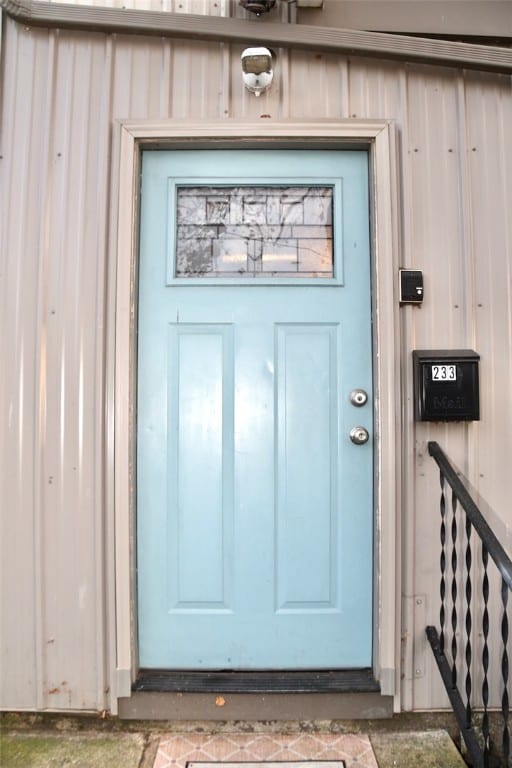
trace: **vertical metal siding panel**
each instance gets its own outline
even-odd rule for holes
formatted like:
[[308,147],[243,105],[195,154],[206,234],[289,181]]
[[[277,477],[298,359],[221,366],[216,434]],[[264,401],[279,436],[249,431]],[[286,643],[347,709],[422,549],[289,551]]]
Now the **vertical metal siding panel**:
[[[411,366],[411,349],[416,348],[453,348],[470,346],[463,308],[466,302],[465,257],[462,246],[461,224],[463,203],[459,181],[461,170],[459,159],[458,76],[456,72],[426,68],[420,68],[407,76],[407,130],[408,146],[403,146],[403,160],[408,178],[409,199],[404,199],[404,216],[409,218],[411,266],[425,270],[426,300],[420,311],[407,307],[409,325],[402,354],[404,367]],[[412,528],[413,551],[408,554],[413,560],[413,583],[409,584],[407,591],[409,595],[427,595],[426,616],[428,622],[437,624],[439,581],[439,499],[437,473],[433,464],[426,454],[426,440],[438,439],[457,460],[465,456],[466,427],[416,424],[413,428],[415,439],[414,474],[405,481],[411,485],[416,515],[405,523]],[[424,636],[424,626],[414,626],[413,709],[448,705],[432,656],[427,647]],[[408,400],[412,409],[412,391]]]
[[[7,417],[2,436],[0,469],[2,493],[1,538],[2,555],[0,559],[2,590],[1,618],[2,624],[2,643],[0,655],[3,661],[0,679],[2,707],[13,701],[15,706],[28,706],[35,700],[36,664],[33,640],[35,629],[33,499],[35,494],[33,445],[31,440],[24,441],[24,435],[34,422],[34,394],[35,368],[34,341],[29,331],[31,326],[28,307],[36,307],[33,281],[27,280],[31,271],[27,260],[22,258],[26,188],[21,182],[19,173],[15,173],[14,136],[23,132],[28,147],[29,122],[26,118],[26,103],[18,97],[14,78],[4,78],[2,108],[2,201],[12,203],[13,210],[3,228],[0,253],[2,277],[1,321],[0,325],[2,360],[10,362],[4,368],[1,379],[2,412]],[[6,21],[3,45],[4,71],[16,72],[21,45],[18,28]],[[26,88],[32,91],[33,55],[26,53]],[[24,354],[27,346],[32,365],[27,365]],[[26,563],[24,572],[18,575],[19,562]],[[12,588],[16,584],[16,597]]]
[[349,117],[358,118],[373,118],[380,119],[385,118],[397,120],[399,125],[403,124],[402,95],[400,85],[400,73],[404,68],[394,62],[354,57],[348,60],[349,72],[349,88],[350,100]]
[[5,250],[8,260],[9,290],[4,307],[5,355],[12,360],[12,377],[4,379],[6,403],[12,415],[10,441],[3,444],[2,473],[12,514],[2,520],[9,526],[2,539],[4,579],[17,584],[5,606],[2,657],[6,660],[2,705],[14,708],[98,709],[105,706],[105,654],[103,546],[103,331],[104,323],[103,286],[108,188],[110,116],[105,96],[109,81],[104,36],[80,46],[57,33],[22,31],[10,22],[8,71],[13,84],[11,111],[2,124],[7,125],[3,151],[9,163],[8,182],[12,211],[6,223]]
[[132,107],[131,103],[132,97],[132,74],[133,70],[132,53],[132,43],[131,38],[119,35],[114,35],[112,39],[113,43],[112,84],[112,90],[111,117],[115,118],[124,119],[132,115]]
[[188,116],[190,95],[189,83],[191,79],[191,71],[193,54],[190,50],[189,45],[180,41],[172,41],[170,78],[171,86],[171,110],[169,114],[176,118],[183,118]]
[[44,341],[44,331],[39,323],[40,305],[38,254],[39,250],[44,199],[45,130],[37,118],[46,111],[48,58],[45,33],[29,35],[8,20],[5,24],[4,65],[13,75],[12,85],[7,81],[4,102],[2,153],[7,171],[3,177],[3,188],[10,212],[3,237],[2,258],[5,268],[5,295],[2,304],[2,359],[10,363],[4,366],[2,377],[4,413],[8,414],[8,434],[3,434],[1,471],[2,475],[2,576],[4,601],[2,607],[2,673],[3,685],[2,698],[9,706],[26,707],[38,705],[41,668],[41,541],[42,513],[39,482],[41,441],[44,424],[44,357],[39,353]]
[[[435,71],[426,71],[419,82],[415,77],[416,97],[412,93],[413,78],[409,77],[409,145],[407,152],[412,183],[416,193],[411,208],[414,248],[420,259],[419,266],[426,270],[426,300],[421,312],[409,311],[409,330],[410,347],[403,350],[404,365],[410,365],[410,351],[411,347],[456,348],[472,347],[474,342],[471,330],[472,278],[470,230],[471,203],[466,184],[466,114],[460,72],[447,72],[438,79]],[[438,623],[439,607],[439,483],[437,469],[425,451],[428,439],[437,439],[464,473],[469,471],[469,436],[473,427],[463,424],[438,425],[416,424],[414,428],[415,458],[409,477],[414,486],[415,509],[413,542],[414,574],[410,594],[427,594],[426,618],[428,623]],[[415,654],[424,675],[415,676],[412,702],[415,709],[448,706],[432,656],[422,636],[425,627],[415,626],[416,643]],[[424,172],[417,178],[420,164]]]
[[[481,353],[481,390],[482,414],[473,456],[475,474],[470,478],[484,501],[486,515],[507,550],[512,552],[510,532],[510,494],[507,487],[512,443],[512,401],[511,397],[512,365],[512,222],[510,214],[512,163],[512,153],[508,139],[512,122],[512,98],[509,78],[490,78],[486,75],[468,75],[466,82],[467,128],[469,176],[472,192],[472,235],[475,274],[474,321],[475,348]],[[500,703],[501,685],[500,643],[501,603],[499,596],[499,580],[495,577],[491,614],[491,635],[495,651],[491,656],[491,698],[496,705]],[[481,579],[481,566],[477,571]]]
[[[473,208],[466,150],[466,104],[461,74],[440,68],[403,66],[393,75],[392,66],[362,59],[351,59],[349,72],[350,114],[359,117],[390,116],[397,120],[401,147],[401,167],[403,264],[425,270],[426,301],[421,309],[406,307],[401,309],[402,343],[404,444],[403,458],[410,463],[404,474],[405,509],[413,508],[415,513],[404,518],[404,596],[427,595],[426,617],[429,622],[438,622],[439,560],[439,488],[436,468],[425,452],[427,439],[437,439],[474,483],[476,470],[472,448],[477,427],[452,424],[448,426],[413,424],[412,412],[411,349],[424,347],[453,348],[473,346],[475,342],[473,305],[474,261],[471,235]],[[406,654],[408,665],[403,671],[406,676],[403,701],[406,708],[416,709],[447,706],[447,700],[424,636],[424,622],[408,627],[407,642],[413,646]],[[472,113],[478,107],[471,104]]]
[[427,280],[425,301],[421,312],[415,312],[415,341],[421,346],[436,338],[436,345],[442,347],[451,345],[460,346],[467,342],[464,323],[458,308],[464,287],[460,243],[460,208],[457,121],[457,78],[453,75],[434,74],[435,70],[419,77],[410,75],[408,79],[408,130],[409,146],[403,148],[404,158],[410,180],[411,199],[405,202],[405,215],[411,216],[411,230],[413,234],[414,266],[425,269]]
[[512,122],[512,101],[509,78],[491,79],[483,75],[468,78],[466,93],[469,117],[468,124],[468,153],[473,201],[472,229],[475,263],[475,343],[482,356],[481,394],[483,402],[481,432],[478,449],[479,473],[479,490],[498,517],[507,522],[507,508],[510,496],[503,487],[503,480],[509,471],[512,434],[512,400],[511,396],[512,366],[512,219],[510,209],[512,197],[512,152],[510,144],[510,126]]
[[[99,35],[95,38],[92,54],[91,92],[96,95],[89,112],[90,154],[90,174],[88,192],[91,207],[96,206],[96,215],[88,218],[88,247],[84,255],[84,261],[89,261],[89,252],[96,255],[95,315],[94,344],[90,379],[91,385],[96,388],[92,414],[96,426],[91,461],[95,481],[92,490],[92,501],[95,512],[95,553],[93,591],[93,603],[96,631],[94,640],[96,652],[96,679],[90,682],[91,694],[93,684],[96,688],[94,699],[96,709],[107,709],[111,698],[109,692],[111,686],[110,667],[113,661],[113,649],[110,645],[111,631],[114,613],[109,613],[109,570],[107,566],[107,519],[109,511],[106,495],[107,453],[106,440],[107,400],[105,378],[108,318],[107,307],[107,246],[110,222],[111,132],[111,128],[112,38]],[[90,326],[87,305],[85,311],[85,329]],[[82,674],[85,679],[90,671],[82,666]],[[88,388],[88,381],[84,378],[84,385]]]
[[104,84],[105,38],[82,40],[82,46],[66,36],[58,36],[54,110],[54,129],[49,153],[52,175],[48,185],[48,234],[46,270],[42,286],[47,326],[46,425],[42,470],[44,513],[44,639],[46,658],[42,706],[54,709],[98,709],[105,705],[97,690],[104,688],[104,626],[97,603],[103,600],[102,545],[99,533],[102,529],[102,485],[101,464],[103,432],[102,391],[96,388],[97,372],[102,370],[104,310],[100,300],[105,246],[97,243],[97,232],[107,191],[107,173],[99,180],[94,172],[98,147],[106,144],[99,136],[107,129],[108,121],[99,122]]
[[[69,361],[66,348],[73,330],[73,319],[70,303],[73,299],[69,281],[75,265],[76,254],[73,249],[64,259],[68,231],[65,224],[75,224],[69,208],[71,191],[68,178],[71,171],[71,117],[68,105],[73,85],[74,62],[73,47],[59,40],[55,81],[52,85],[55,93],[55,114],[60,116],[55,122],[49,156],[52,172],[48,185],[49,217],[47,255],[47,262],[42,289],[45,295],[45,318],[48,325],[46,352],[47,364],[46,410],[47,414],[43,471],[45,519],[44,536],[45,600],[45,623],[44,646],[46,654],[43,706],[53,708],[65,707],[64,698],[77,684],[77,671],[71,667],[68,657],[71,648],[68,638],[68,629],[76,620],[73,610],[67,615],[77,580],[74,557],[69,555],[74,551],[74,536],[68,520],[77,512],[74,496],[65,498],[68,470],[66,459],[73,461],[73,447],[67,441],[68,412],[73,407],[78,410],[77,398],[71,380],[72,366]],[[76,471],[80,460],[75,457]]]
[[69,181],[72,172],[71,125],[70,101],[75,67],[73,46],[66,39],[58,41],[55,80],[52,84],[55,102],[54,110],[59,119],[55,121],[49,153],[49,160],[52,171],[48,184],[49,220],[48,224],[47,261],[42,288],[45,296],[45,318],[48,327],[46,349],[47,365],[45,450],[43,456],[44,518],[45,622],[44,645],[46,657],[43,707],[57,708],[66,707],[65,697],[78,686],[78,675],[68,657],[72,647],[69,642],[68,630],[76,620],[73,609],[69,612],[73,591],[77,589],[77,577],[74,556],[74,533],[69,521],[76,514],[77,506],[74,496],[64,497],[67,491],[68,457],[75,465],[75,472],[82,470],[72,445],[65,439],[72,408],[78,410],[78,399],[72,383],[73,366],[67,353],[69,334],[73,333],[73,295],[69,283],[76,264],[76,254],[73,248],[65,257],[67,233],[76,231],[70,206],[72,193]]
[[161,118],[169,117],[171,106],[172,90],[171,86],[172,78],[172,44],[170,41],[166,41],[163,46],[162,57],[162,70],[160,80],[160,101],[159,114]]
[[223,49],[222,44],[183,43],[176,41],[173,46],[172,79],[172,116],[201,119],[222,117],[225,108],[222,93],[222,86],[224,82],[224,72]]
[[[402,605],[401,628],[402,645],[401,656],[401,707],[405,710],[411,710],[413,706],[414,650],[418,643],[421,628],[415,627],[414,614],[415,559],[414,555],[415,545],[414,515],[404,515],[401,534],[401,581]],[[413,376],[407,352],[411,343],[411,327],[414,322],[410,308],[402,309],[400,316],[401,355],[406,357],[401,366],[401,387],[402,451],[401,455],[402,491],[402,510],[415,510],[414,484],[412,480],[414,476],[414,462],[415,445],[411,404],[411,397]],[[408,156],[404,148],[410,145],[409,133],[407,71],[402,67],[397,79],[400,95],[398,103],[399,109],[397,116],[399,128],[398,134],[400,165],[400,186],[401,264],[405,267],[413,267],[415,263],[414,234],[409,208],[404,202],[412,199],[412,182],[404,157]]]
[[[289,52],[282,51],[282,55],[290,57],[290,66],[289,79],[286,90],[282,94],[282,98],[289,100],[291,116],[299,119],[349,117],[346,111],[348,102],[346,70],[347,66],[346,62],[338,57],[312,51],[305,53]],[[281,61],[279,57],[276,61],[276,70],[279,71]]]
[[[152,97],[158,85],[162,67],[159,60],[161,45],[156,41],[150,39],[147,45],[134,45],[131,36],[119,36],[114,37],[113,90],[113,114],[125,119],[129,117],[142,118],[148,115],[149,106],[153,101]],[[155,68],[153,72],[149,71],[151,62]],[[159,117],[158,112],[154,112],[152,117]]]
[[[408,543],[404,566],[404,595],[427,595],[426,621],[438,623],[439,565],[439,489],[437,469],[425,451],[428,439],[437,439],[475,486],[484,455],[491,499],[505,510],[504,466],[492,471],[498,453],[506,464],[510,451],[510,406],[511,326],[510,278],[511,220],[503,213],[510,196],[510,152],[506,138],[512,120],[509,79],[483,75],[480,89],[473,85],[480,76],[441,68],[401,65],[351,57],[348,64],[348,115],[360,118],[387,117],[397,120],[401,154],[402,233],[404,265],[424,269],[427,295],[422,309],[407,307],[401,309],[403,378],[404,456],[413,455],[404,483],[405,509],[415,509],[404,520],[404,541]],[[412,411],[411,351],[415,348],[474,348],[489,355],[489,365],[497,372],[489,385],[482,388],[482,404],[494,403],[488,424],[414,425]],[[417,709],[443,707],[449,705],[424,636],[424,625],[414,625],[406,697],[407,707]],[[319,90],[311,99],[307,82],[323,83],[322,62],[304,64],[304,56],[296,54],[303,64],[295,67],[296,82],[307,84],[293,93],[292,104],[298,116],[309,116],[308,97],[315,115],[328,113],[330,95]],[[471,146],[474,133],[486,148],[478,163]],[[503,425],[495,447],[493,425]],[[495,689],[500,675],[497,665],[492,669]],[[479,320],[480,314],[488,304],[488,320]],[[475,597],[475,617],[478,613],[479,597]],[[468,97],[465,91],[468,81],[472,84]],[[418,660],[417,671],[412,666],[412,659]],[[496,601],[491,610],[498,615]],[[490,268],[492,251],[494,269]]]
[[[407,482],[415,485],[414,539],[416,543],[414,577],[411,594],[431,595],[426,620],[438,623],[439,490],[437,470],[426,454],[426,440],[437,439],[476,489],[481,487],[482,457],[486,457],[488,467],[495,466],[500,454],[505,462],[510,450],[510,398],[501,390],[505,410],[491,412],[496,395],[485,382],[485,371],[500,369],[493,357],[498,348],[505,363],[505,375],[510,374],[510,283],[506,285],[506,275],[510,276],[507,255],[510,251],[510,223],[504,202],[507,192],[507,172],[510,168],[510,155],[503,136],[504,112],[510,121],[510,91],[502,91],[503,100],[496,92],[496,78],[488,78],[487,86],[477,96],[473,84],[476,75],[468,74],[464,80],[459,76],[456,99],[443,97],[445,106],[439,113],[432,93],[424,110],[412,103],[409,113],[413,119],[425,121],[429,142],[439,150],[427,157],[428,179],[420,176],[420,194],[412,206],[415,217],[426,217],[415,240],[417,249],[428,245],[430,258],[426,272],[426,300],[421,312],[411,311],[416,318],[409,337],[416,347],[474,347],[482,353],[482,423],[461,425],[416,425],[416,472]],[[416,627],[418,658],[426,662],[427,674],[414,680],[413,708],[429,708],[448,704],[439,687],[439,679],[429,651],[424,660],[420,642],[422,627]],[[504,515],[506,467],[501,466],[502,473],[492,475],[492,490],[488,484],[485,502],[494,499]],[[474,565],[474,629],[473,648],[476,653],[478,632],[477,619],[481,620],[480,566]],[[455,118],[456,140],[448,161],[442,159],[447,140],[452,143],[453,137],[441,127],[447,122],[442,112]],[[492,673],[494,703],[498,702],[499,663],[495,655]],[[496,618],[500,612],[496,597],[491,608]],[[500,342],[496,324],[507,329]],[[403,350],[404,366],[409,364],[407,344]],[[488,252],[492,248],[497,255],[491,263]],[[414,172],[418,178],[418,166],[413,155]],[[500,103],[503,113],[496,119]],[[475,655],[475,672],[480,665]],[[462,616],[460,598],[457,613]],[[485,112],[493,117],[481,119]],[[474,560],[479,551],[475,545]]]
[[171,117],[180,118],[206,118],[224,116],[226,110],[223,91],[225,65],[222,45],[177,41],[157,41],[152,38],[145,38],[143,44],[133,45],[133,37],[116,37],[114,45],[114,74],[112,114],[117,118],[137,118],[142,119]]
[[[144,10],[207,15],[228,15],[229,0],[72,0],[72,4],[105,7],[110,7],[127,8],[139,10]],[[68,2],[68,0],[53,0],[53,2]]]

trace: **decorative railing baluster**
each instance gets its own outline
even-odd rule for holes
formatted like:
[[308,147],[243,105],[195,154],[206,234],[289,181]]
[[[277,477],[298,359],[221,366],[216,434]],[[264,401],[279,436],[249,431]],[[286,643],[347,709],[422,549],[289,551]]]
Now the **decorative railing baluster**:
[[457,655],[458,651],[457,636],[457,565],[458,561],[457,554],[457,500],[455,495],[452,491],[452,510],[451,533],[452,548],[451,561],[452,574],[451,585],[451,598],[452,602],[451,621],[452,634],[451,647],[452,669],[452,687],[457,688]]
[[440,534],[441,546],[440,567],[441,571],[440,592],[441,601],[440,614],[440,643],[441,653],[444,653],[445,639],[445,631],[446,611],[445,607],[446,591],[446,582],[445,578],[446,566],[446,503],[444,491],[445,482],[444,477],[441,472],[440,476],[441,494],[440,504],[441,522]]
[[508,725],[509,708],[508,685],[509,670],[508,653],[508,634],[509,634],[507,609],[509,594],[509,590],[506,582],[502,578],[501,591],[501,596],[503,607],[501,630],[503,646],[501,667],[503,684],[502,705],[503,729],[502,748],[504,760],[504,765],[509,766],[510,741]]
[[[490,723],[490,687],[489,674],[491,653],[495,650],[491,641],[499,634],[491,631],[490,610],[490,583],[488,568],[491,559],[501,576],[501,598],[502,604],[501,627],[501,681],[502,685],[501,710],[503,725],[500,766],[510,766],[509,695],[509,663],[508,650],[509,630],[508,609],[509,593],[512,589],[512,563],[446,456],[437,443],[429,442],[428,449],[440,469],[441,554],[440,559],[441,576],[440,587],[440,633],[434,626],[427,626],[426,632],[467,749],[471,766],[475,768],[489,768],[491,757]],[[482,685],[481,700],[475,704],[471,699],[477,692],[472,681],[472,666],[474,655],[473,634],[474,630],[472,607],[474,596],[472,577],[473,558],[471,541],[473,530],[482,542],[482,602]],[[446,484],[451,487],[451,573],[450,577],[451,611],[450,616],[451,638],[446,637],[447,612],[446,597],[447,581]],[[472,725],[474,708],[477,704],[483,710],[482,721],[483,747],[478,741]],[[465,517],[465,544],[458,541],[459,529],[458,521],[459,507]],[[464,612],[464,639],[458,627],[458,603],[460,599],[461,620]],[[457,686],[459,676],[464,683],[465,702]],[[463,559],[465,563],[465,580],[461,563]]]
[[490,749],[490,738],[489,715],[488,704],[489,706],[489,684],[488,680],[489,660],[489,648],[488,644],[489,630],[489,613],[488,609],[489,595],[489,581],[487,569],[488,565],[488,553],[484,543],[482,543],[482,562],[484,571],[482,582],[482,590],[484,605],[482,620],[483,646],[482,653],[482,665],[483,671],[482,694],[483,709],[482,730],[484,745],[484,762],[485,768],[487,768]]
[[466,699],[466,726],[471,728],[472,720],[471,696],[472,690],[471,670],[472,656],[471,636],[472,628],[472,621],[471,606],[472,594],[471,571],[472,564],[471,535],[472,528],[470,520],[466,518],[466,551],[465,555],[466,569],[465,595],[466,603],[465,621],[466,637],[465,657],[466,667],[465,685]]

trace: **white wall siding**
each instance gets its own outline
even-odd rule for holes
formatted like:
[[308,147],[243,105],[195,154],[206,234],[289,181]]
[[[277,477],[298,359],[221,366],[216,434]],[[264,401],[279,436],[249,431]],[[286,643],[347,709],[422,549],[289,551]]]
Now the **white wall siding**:
[[[113,514],[106,501],[106,359],[108,254],[113,125],[115,120],[185,118],[275,118],[389,118],[397,121],[401,207],[401,264],[424,270],[426,295],[423,308],[404,307],[400,312],[403,385],[403,591],[406,601],[427,594],[424,620],[438,621],[438,474],[426,450],[427,439],[437,439],[481,493],[504,532],[510,524],[510,444],[512,424],[512,218],[510,214],[512,167],[512,99],[510,77],[304,52],[276,51],[275,86],[258,100],[242,88],[238,46],[156,38],[28,29],[4,18],[2,130],[2,206],[6,211],[1,243],[1,315],[2,353],[1,407],[7,429],[1,442],[2,526],[0,564],[3,585],[1,657],[3,661],[1,707],[98,710],[109,706],[109,639],[114,618],[108,604],[106,530]],[[411,350],[424,347],[472,347],[481,354],[482,422],[468,425],[413,424]],[[406,616],[404,707],[427,708],[447,705],[419,622],[409,622]],[[184,12],[204,13],[202,2],[182,3]],[[228,5],[218,2],[218,13],[228,15]]]

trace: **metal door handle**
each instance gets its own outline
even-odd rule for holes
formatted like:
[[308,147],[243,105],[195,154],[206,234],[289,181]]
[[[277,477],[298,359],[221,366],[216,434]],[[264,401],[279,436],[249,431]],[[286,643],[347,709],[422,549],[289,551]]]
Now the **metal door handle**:
[[366,443],[369,439],[369,434],[365,427],[360,426],[356,426],[351,429],[350,434],[350,438],[353,443],[357,445],[361,445]]

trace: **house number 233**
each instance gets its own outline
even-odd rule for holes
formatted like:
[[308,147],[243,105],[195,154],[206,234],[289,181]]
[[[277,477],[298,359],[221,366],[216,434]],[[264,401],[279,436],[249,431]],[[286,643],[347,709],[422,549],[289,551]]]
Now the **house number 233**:
[[432,381],[456,381],[456,365],[445,365],[434,364],[432,367]]

